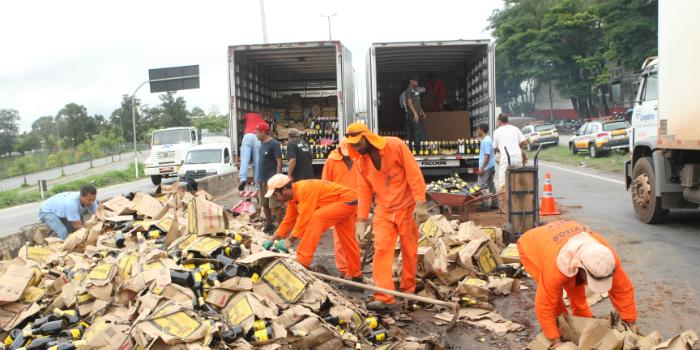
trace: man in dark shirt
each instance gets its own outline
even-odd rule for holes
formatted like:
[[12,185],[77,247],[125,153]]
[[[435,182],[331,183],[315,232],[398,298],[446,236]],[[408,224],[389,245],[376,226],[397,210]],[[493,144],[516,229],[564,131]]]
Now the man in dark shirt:
[[273,198],[268,198],[263,195],[267,192],[267,180],[274,175],[282,173],[282,154],[280,145],[278,141],[271,137],[269,125],[266,123],[257,124],[256,131],[256,136],[261,143],[259,150],[259,162],[260,166],[259,179],[259,189],[260,201],[265,215],[266,225],[263,231],[267,233],[272,233],[275,228],[272,222],[272,210],[274,209],[278,224],[282,221],[281,205]]
[[420,143],[426,139],[424,122],[425,114],[422,108],[418,83],[418,79],[417,75],[411,75],[409,82],[410,82],[405,92],[406,98],[406,116],[405,120],[406,130],[406,136],[407,140],[411,141],[414,150],[419,153],[421,149]]
[[306,179],[312,179],[313,177],[312,157],[309,145],[304,141],[300,139],[302,132],[296,129],[292,129],[288,131],[289,141],[287,145],[288,175],[292,178],[293,182]]

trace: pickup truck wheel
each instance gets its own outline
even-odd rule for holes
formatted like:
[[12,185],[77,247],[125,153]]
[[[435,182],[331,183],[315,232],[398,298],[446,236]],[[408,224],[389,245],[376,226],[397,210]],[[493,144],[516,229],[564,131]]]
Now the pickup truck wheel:
[[152,175],[151,178],[152,183],[156,186],[160,185],[162,180],[162,176],[160,175]]
[[590,144],[589,147],[589,153],[591,158],[596,158],[598,156],[598,152],[594,144]]
[[579,152],[578,151],[576,147],[573,143],[569,143],[569,148],[574,156],[575,155]]
[[645,223],[650,224],[659,223],[665,218],[669,211],[661,208],[661,198],[656,196],[655,189],[655,176],[651,157],[645,157],[639,159],[635,164],[633,169],[631,191],[633,205],[637,219]]

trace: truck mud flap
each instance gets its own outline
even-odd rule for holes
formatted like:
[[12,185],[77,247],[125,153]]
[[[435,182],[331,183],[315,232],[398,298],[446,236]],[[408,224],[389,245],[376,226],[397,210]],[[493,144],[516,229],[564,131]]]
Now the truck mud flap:
[[631,160],[627,160],[625,164],[625,186],[626,190],[629,190],[632,181],[631,177],[632,171],[632,164]]

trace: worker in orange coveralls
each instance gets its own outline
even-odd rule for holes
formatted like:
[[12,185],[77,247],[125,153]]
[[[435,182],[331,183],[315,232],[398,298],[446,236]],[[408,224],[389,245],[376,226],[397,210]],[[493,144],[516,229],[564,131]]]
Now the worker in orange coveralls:
[[347,274],[354,282],[362,282],[362,274],[360,264],[360,250],[354,235],[354,229],[357,207],[357,193],[349,188],[332,182],[321,180],[303,180],[293,183],[287,175],[277,174],[268,180],[268,192],[264,195],[269,198],[274,195],[280,203],[287,202],[286,215],[274,235],[274,240],[284,239],[291,235],[285,242],[287,250],[297,239],[301,239],[296,254],[297,261],[306,267],[310,267],[316,249],[322,234],[332,226],[336,227],[335,231],[344,248],[347,268]]
[[[395,289],[392,276],[396,239],[400,237],[402,260],[402,274],[400,282],[400,291],[414,294],[416,286],[417,253],[419,233],[418,225],[428,219],[425,194],[426,186],[420,169],[407,145],[401,139],[394,137],[382,137],[370,131],[364,123],[354,123],[348,126],[345,140],[351,147],[351,156],[356,159],[355,164],[358,168],[358,224],[356,224],[356,234],[361,234],[365,231],[373,195],[375,195],[375,207],[373,223],[374,242],[373,279],[376,286],[391,290]],[[369,309],[380,311],[390,308],[396,304],[394,297],[383,293],[374,293],[374,300],[366,304]]]
[[[357,191],[357,167],[353,165],[353,161],[349,156],[349,147],[343,138],[339,145],[335,150],[331,151],[324,165],[322,173],[322,180],[334,182]],[[345,252],[338,234],[334,232],[333,236],[334,240],[334,254],[337,269],[343,277],[349,276],[347,270]]]
[[619,258],[610,245],[601,235],[574,221],[556,221],[530,230],[520,237],[517,243],[519,253],[523,266],[536,282],[535,310],[542,329],[546,337],[552,341],[552,348],[563,345],[557,322],[558,316],[563,313],[568,314],[563,298],[562,290],[566,290],[574,316],[593,317],[586,298],[585,286],[596,293],[609,292],[609,297],[613,305],[618,311],[627,327],[636,330],[635,324],[637,316],[633,285],[621,266]]

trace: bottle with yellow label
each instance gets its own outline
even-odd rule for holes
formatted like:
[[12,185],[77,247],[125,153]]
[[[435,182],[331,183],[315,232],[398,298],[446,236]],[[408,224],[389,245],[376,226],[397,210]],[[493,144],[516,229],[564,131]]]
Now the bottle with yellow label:
[[387,340],[388,336],[388,332],[384,329],[380,329],[373,332],[368,336],[368,340],[377,343]]
[[249,335],[248,340],[255,342],[261,342],[270,340],[274,339],[274,333],[272,328],[270,327],[266,327],[266,328],[258,330],[254,330],[250,336]]

